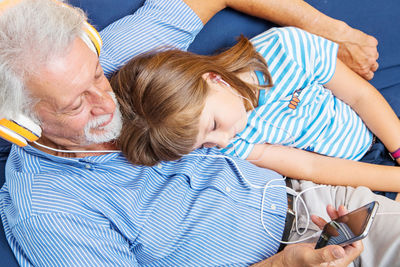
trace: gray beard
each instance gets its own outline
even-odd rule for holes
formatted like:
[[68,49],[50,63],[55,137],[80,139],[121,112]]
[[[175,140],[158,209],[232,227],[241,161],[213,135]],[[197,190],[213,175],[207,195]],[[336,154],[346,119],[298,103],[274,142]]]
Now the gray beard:
[[119,137],[122,127],[122,116],[120,110],[119,105],[113,92],[109,92],[116,106],[115,112],[114,112],[112,121],[105,126],[100,128],[102,132],[101,134],[94,133],[90,130],[98,128],[98,126],[110,119],[110,115],[103,115],[96,118],[92,120],[87,123],[84,129],[85,142],[88,144],[97,144],[109,142]]

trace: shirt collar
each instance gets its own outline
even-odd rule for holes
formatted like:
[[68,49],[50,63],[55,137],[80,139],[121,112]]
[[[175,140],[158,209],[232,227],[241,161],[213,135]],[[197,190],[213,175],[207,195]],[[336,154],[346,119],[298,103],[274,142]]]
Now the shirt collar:
[[30,145],[28,145],[20,149],[22,149],[28,153],[38,157],[46,158],[52,161],[63,163],[83,162],[98,163],[104,163],[116,158],[122,154],[118,152],[110,153],[109,153],[97,156],[80,157],[71,157],[71,158],[52,155],[42,151]]

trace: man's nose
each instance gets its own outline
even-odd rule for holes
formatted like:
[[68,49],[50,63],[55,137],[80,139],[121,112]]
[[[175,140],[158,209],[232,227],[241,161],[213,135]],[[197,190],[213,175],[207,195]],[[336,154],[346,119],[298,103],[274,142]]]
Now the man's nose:
[[116,105],[113,99],[108,91],[101,91],[103,92],[98,92],[95,97],[95,101],[93,104],[92,110],[91,111],[94,116],[96,116],[113,113],[115,111]]

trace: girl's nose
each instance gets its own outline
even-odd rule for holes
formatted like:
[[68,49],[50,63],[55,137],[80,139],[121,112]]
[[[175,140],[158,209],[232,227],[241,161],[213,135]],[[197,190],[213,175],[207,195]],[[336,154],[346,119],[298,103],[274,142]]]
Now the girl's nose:
[[221,148],[226,148],[230,142],[231,137],[226,133],[222,133],[217,143],[217,145]]

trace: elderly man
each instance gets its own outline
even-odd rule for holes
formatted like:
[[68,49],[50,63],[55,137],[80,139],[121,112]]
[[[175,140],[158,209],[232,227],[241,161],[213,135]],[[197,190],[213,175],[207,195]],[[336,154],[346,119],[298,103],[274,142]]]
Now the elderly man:
[[[130,165],[121,154],[113,151],[121,122],[117,103],[102,68],[109,75],[133,55],[161,44],[168,44],[185,49],[206,21],[227,4],[260,16],[262,11],[270,18],[284,24],[290,23],[295,14],[310,14],[311,21],[321,19],[318,27],[331,21],[300,1],[286,1],[294,4],[292,9],[283,8],[274,1],[243,1],[246,5],[237,1],[148,1],[140,11],[109,26],[102,34],[105,43],[99,60],[82,30],[85,18],[78,12],[49,0],[24,0],[10,4],[1,10],[0,22],[1,114],[10,119],[18,112],[23,112],[41,126],[43,132],[38,142],[23,148],[13,146],[7,165],[7,180],[0,194],[0,211],[8,240],[21,265],[123,266],[130,265],[170,266],[237,265],[259,264],[282,266],[311,265],[334,262],[345,267],[362,251],[359,243],[342,249],[336,246],[314,251],[310,245],[293,245],[275,255],[283,232],[291,233],[291,227],[284,229],[287,207],[287,198],[282,178],[277,174],[243,161],[223,156],[215,149],[200,150],[177,162],[166,162],[154,168]],[[352,209],[374,199],[380,200],[383,212],[399,213],[400,208],[397,203],[375,195],[365,188],[324,187],[305,193],[306,205],[312,213],[324,214],[326,204],[344,205]],[[399,232],[395,230],[399,220],[396,216],[382,217],[378,217],[359,262],[366,266],[393,265],[399,261],[397,253]],[[293,190],[300,191],[313,187],[311,183],[293,182]],[[299,227],[308,215],[299,209]],[[266,200],[262,206],[263,187],[267,182]],[[294,241],[301,238],[293,231],[288,239]],[[267,232],[262,226],[261,212],[266,219]],[[316,233],[317,227],[309,227],[307,233]],[[384,227],[393,229],[392,233],[380,232]],[[328,213],[332,216],[338,215],[331,207]],[[376,70],[377,64],[371,64],[370,71]],[[258,186],[253,189],[246,181]]]

